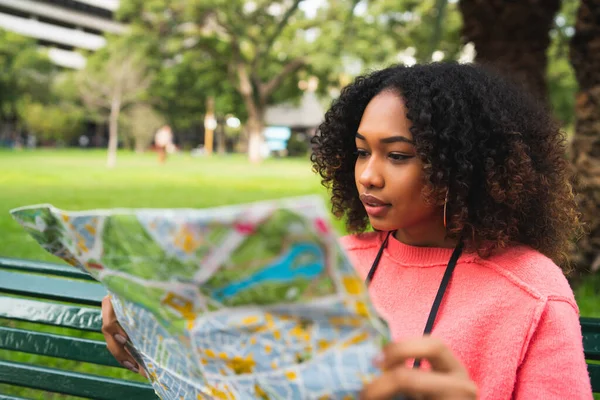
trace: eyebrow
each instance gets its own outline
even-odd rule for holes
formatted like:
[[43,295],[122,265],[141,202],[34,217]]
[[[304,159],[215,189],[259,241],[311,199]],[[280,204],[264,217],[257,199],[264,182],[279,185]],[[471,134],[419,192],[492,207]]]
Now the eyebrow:
[[[415,142],[403,136],[392,136],[390,137],[384,138],[379,141],[382,143],[387,144],[401,142],[408,143],[414,145],[415,145]],[[357,132],[355,136],[359,139],[362,140],[366,140],[364,136],[363,136]]]

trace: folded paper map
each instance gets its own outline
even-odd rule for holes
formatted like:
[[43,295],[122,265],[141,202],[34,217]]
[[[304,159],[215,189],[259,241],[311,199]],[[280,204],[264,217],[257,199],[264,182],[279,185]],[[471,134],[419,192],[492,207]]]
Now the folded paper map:
[[318,197],[304,197],[206,209],[116,209],[67,212],[48,205],[30,206],[12,210],[12,215],[46,250],[92,276],[106,287],[111,295],[117,318],[129,336],[158,396],[164,400],[195,399],[349,399],[357,397],[364,384],[378,373],[371,361],[389,337],[388,329],[375,312],[364,284],[351,265],[332,228],[322,200]]

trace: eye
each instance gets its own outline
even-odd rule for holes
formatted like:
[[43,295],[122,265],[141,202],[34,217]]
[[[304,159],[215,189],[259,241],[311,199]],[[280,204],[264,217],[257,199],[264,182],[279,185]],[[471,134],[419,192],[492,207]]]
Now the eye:
[[365,150],[361,149],[357,149],[355,152],[357,158],[365,158],[370,154]]
[[412,156],[405,155],[400,153],[389,153],[388,157],[393,161],[403,161],[412,158]]

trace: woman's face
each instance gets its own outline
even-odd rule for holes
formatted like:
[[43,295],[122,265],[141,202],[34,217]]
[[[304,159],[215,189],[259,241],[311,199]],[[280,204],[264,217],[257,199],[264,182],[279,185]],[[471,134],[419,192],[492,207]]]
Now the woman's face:
[[404,102],[400,96],[392,92],[384,91],[373,98],[367,106],[362,117],[356,136],[357,159],[355,166],[355,181],[361,199],[374,229],[385,231],[397,230],[407,233],[409,237],[421,237],[431,231],[433,226],[438,231],[440,224],[443,229],[443,208],[426,203],[423,193],[425,183],[423,178],[422,163],[417,156],[414,142],[410,130],[411,122],[407,118]]

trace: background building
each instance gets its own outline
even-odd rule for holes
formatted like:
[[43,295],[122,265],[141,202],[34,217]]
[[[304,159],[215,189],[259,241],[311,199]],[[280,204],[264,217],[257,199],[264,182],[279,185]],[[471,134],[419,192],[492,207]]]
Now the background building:
[[42,48],[47,48],[50,59],[58,65],[68,68],[80,69],[85,66],[85,57],[77,50],[92,51],[97,50],[107,44],[103,34],[122,34],[127,27],[114,21],[114,11],[118,8],[119,0],[0,0],[0,28],[36,39]]

